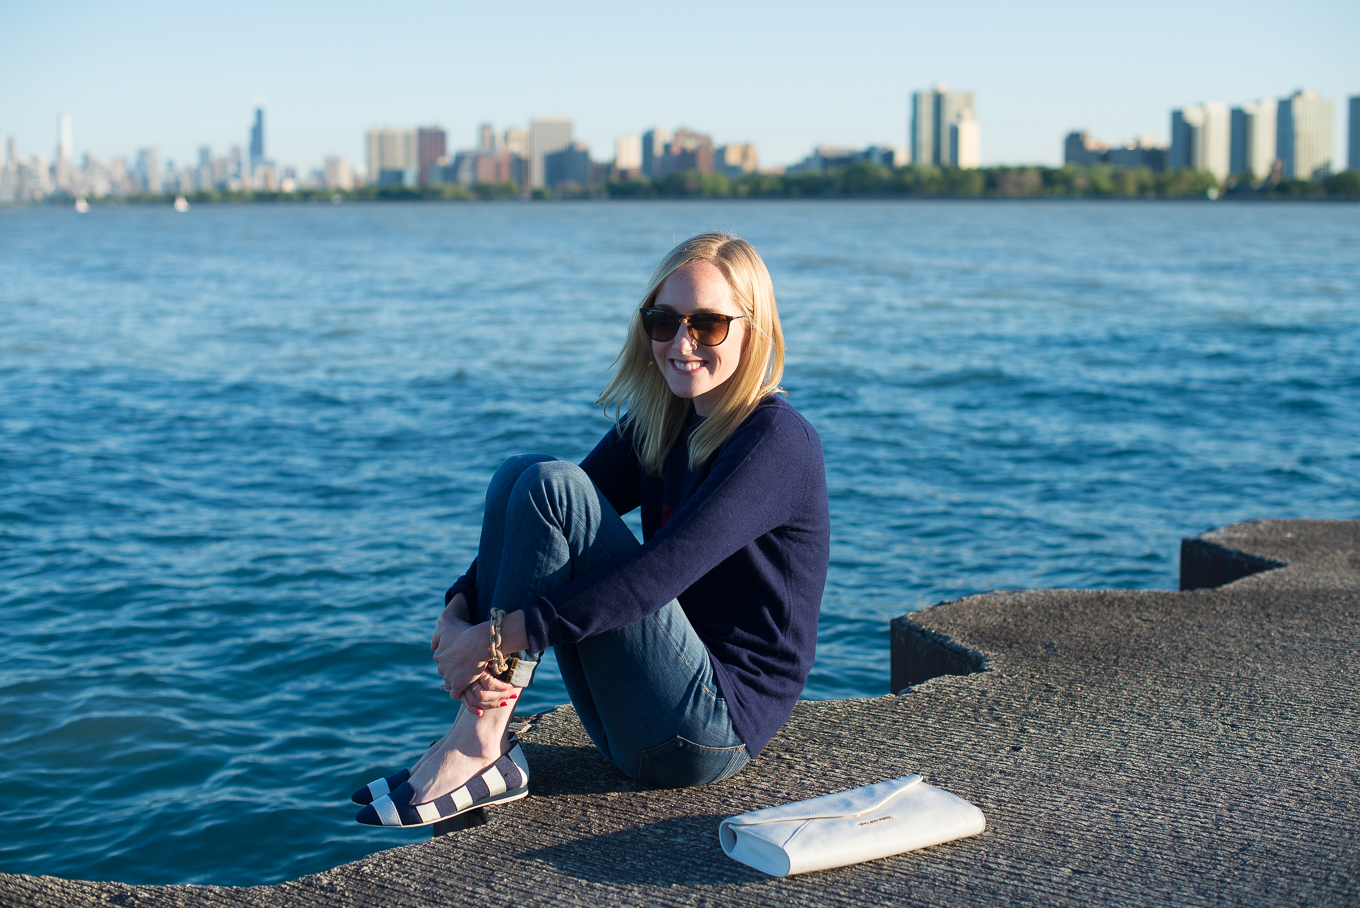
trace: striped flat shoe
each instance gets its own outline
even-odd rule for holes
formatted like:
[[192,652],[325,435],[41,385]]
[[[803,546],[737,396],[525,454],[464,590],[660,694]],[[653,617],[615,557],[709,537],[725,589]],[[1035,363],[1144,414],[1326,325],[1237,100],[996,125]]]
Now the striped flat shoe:
[[355,804],[366,805],[383,796],[392,792],[409,778],[410,773],[409,769],[403,769],[393,775],[378,779],[357,790],[352,794],[351,799]]
[[454,791],[422,804],[411,804],[415,792],[408,781],[403,782],[390,793],[377,798],[358,812],[356,820],[363,825],[408,828],[427,826],[477,808],[516,800],[527,796],[529,776],[527,762],[518,741],[512,736],[510,750],[491,765]]
[[[409,769],[403,769],[390,776],[376,780],[355,791],[351,796],[351,800],[356,804],[365,805],[384,795],[388,794],[409,778],[410,773]],[[439,744],[441,739],[437,739],[430,744],[430,750]]]

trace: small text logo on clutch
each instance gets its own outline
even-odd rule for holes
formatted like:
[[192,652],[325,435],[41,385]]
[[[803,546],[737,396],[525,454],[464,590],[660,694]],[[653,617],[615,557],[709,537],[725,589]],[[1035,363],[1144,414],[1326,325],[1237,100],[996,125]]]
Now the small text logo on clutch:
[[856,824],[860,826],[870,825],[876,823],[885,821],[892,818],[890,814],[886,816],[863,822]]

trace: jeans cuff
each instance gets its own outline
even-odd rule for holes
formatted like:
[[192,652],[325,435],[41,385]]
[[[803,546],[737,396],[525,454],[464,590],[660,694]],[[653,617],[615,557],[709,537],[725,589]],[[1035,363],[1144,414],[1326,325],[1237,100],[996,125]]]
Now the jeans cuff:
[[523,689],[529,686],[540,660],[538,655],[529,653],[526,649],[513,654],[518,657],[519,661],[508,683],[517,688]]

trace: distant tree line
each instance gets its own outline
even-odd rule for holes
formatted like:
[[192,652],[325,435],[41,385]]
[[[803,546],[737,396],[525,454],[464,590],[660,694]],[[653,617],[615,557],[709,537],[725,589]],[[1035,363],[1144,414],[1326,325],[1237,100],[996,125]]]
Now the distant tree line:
[[1102,164],[1086,167],[1003,167],[968,169],[915,166],[891,168],[868,162],[822,173],[808,172],[781,175],[749,174],[734,179],[720,174],[674,173],[657,182],[645,179],[609,183],[600,189],[575,194],[622,198],[844,198],[869,197],[954,198],[1151,198],[1164,199],[1218,197],[1301,198],[1342,197],[1360,198],[1360,171],[1344,171],[1321,183],[1286,179],[1274,184],[1253,185],[1246,180],[1230,178],[1222,184],[1210,173],[1188,170],[1155,172],[1147,168],[1124,168]]
[[[553,189],[534,190],[533,199],[872,198],[1006,198],[1177,199],[1200,198],[1277,199],[1360,199],[1360,171],[1346,170],[1320,182],[1286,179],[1261,184],[1231,176],[1221,184],[1211,173],[1189,170],[1155,172],[1147,168],[1125,168],[1103,164],[1055,168],[1030,166],[971,169],[910,165],[896,169],[867,162],[824,172],[799,172],[780,175],[755,173],[734,177],[690,171],[674,172],[659,180],[644,178],[582,186],[571,184]],[[292,193],[208,191],[187,196],[189,202],[333,202],[371,200],[488,200],[522,198],[521,185],[511,181],[467,187],[459,184],[435,183],[417,186],[367,186],[348,191],[304,189]],[[168,196],[148,195],[96,201],[163,202]]]

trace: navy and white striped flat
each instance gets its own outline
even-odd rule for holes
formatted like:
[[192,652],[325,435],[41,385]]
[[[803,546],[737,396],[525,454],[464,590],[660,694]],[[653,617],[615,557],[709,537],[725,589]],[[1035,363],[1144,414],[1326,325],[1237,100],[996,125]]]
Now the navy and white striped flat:
[[351,799],[355,804],[366,805],[379,798],[392,792],[409,778],[410,773],[409,769],[403,769],[394,774],[369,783],[352,794]]
[[[355,791],[351,796],[351,800],[356,804],[365,805],[382,796],[388,794],[409,778],[410,770],[403,769],[394,774],[374,781]],[[441,739],[437,739],[430,744],[430,750],[439,744]]]
[[388,794],[379,797],[358,812],[355,819],[363,825],[408,828],[430,825],[480,807],[509,802],[527,796],[529,776],[527,762],[517,739],[512,736],[510,750],[495,762],[459,788],[430,802],[412,805],[414,790],[406,780]]

